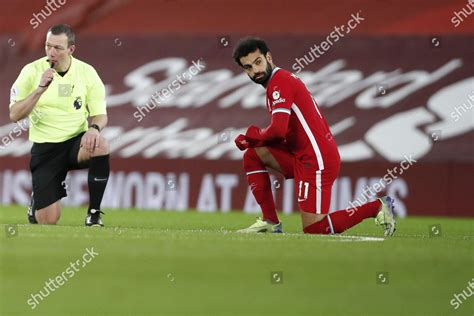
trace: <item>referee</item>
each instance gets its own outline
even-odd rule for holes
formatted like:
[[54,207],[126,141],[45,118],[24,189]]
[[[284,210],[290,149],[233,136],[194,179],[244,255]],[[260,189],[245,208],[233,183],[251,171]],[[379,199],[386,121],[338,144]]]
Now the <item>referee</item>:
[[30,121],[29,138],[33,143],[30,164],[33,191],[31,203],[28,213],[28,221],[33,224],[57,224],[61,214],[60,199],[66,196],[65,178],[69,170],[89,168],[88,181],[90,203],[85,222],[85,226],[103,226],[100,207],[109,176],[109,147],[107,141],[100,134],[107,122],[104,84],[92,66],[73,57],[75,46],[75,34],[68,25],[60,24],[50,28],[47,33],[45,46],[46,56],[26,65],[22,70],[12,87],[10,101],[10,118],[14,123],[29,116]]

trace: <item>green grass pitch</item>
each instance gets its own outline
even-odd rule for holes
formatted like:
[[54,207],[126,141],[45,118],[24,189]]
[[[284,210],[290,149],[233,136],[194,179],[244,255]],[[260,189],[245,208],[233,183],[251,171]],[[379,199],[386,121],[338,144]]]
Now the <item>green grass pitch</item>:
[[[286,234],[239,235],[233,232],[252,223],[256,216],[235,212],[224,214],[189,212],[157,212],[132,210],[108,211],[104,217],[106,228],[83,228],[85,209],[64,209],[58,226],[26,225],[25,207],[0,207],[0,315],[306,315],[474,315],[474,295],[466,300],[455,310],[450,303],[455,294],[467,289],[469,281],[474,281],[474,220],[424,217],[412,217],[400,220],[395,237],[383,240],[381,229],[369,220],[339,236],[312,236],[301,234],[299,215],[281,216]],[[91,247],[97,254],[88,264],[81,266],[62,284],[49,293],[43,288],[48,280],[63,273]],[[26,301],[41,290],[48,295],[33,308]],[[438,225],[430,235],[430,225]]]

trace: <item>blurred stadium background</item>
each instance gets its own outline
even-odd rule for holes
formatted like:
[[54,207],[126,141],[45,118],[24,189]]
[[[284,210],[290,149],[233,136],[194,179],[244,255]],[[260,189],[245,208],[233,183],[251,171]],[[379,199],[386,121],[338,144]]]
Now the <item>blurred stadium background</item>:
[[[474,173],[474,62],[474,17],[468,15],[474,10],[466,0],[369,1],[265,1],[117,0],[49,1],[3,0],[0,24],[0,99],[5,101],[0,116],[0,205],[28,204],[31,188],[28,166],[30,145],[25,133],[8,120],[8,102],[11,85],[25,64],[44,55],[43,45],[46,31],[52,24],[65,23],[72,25],[77,35],[75,56],[93,65],[107,85],[109,125],[104,134],[112,145],[112,174],[103,204],[103,209],[124,208],[210,212],[228,212],[235,209],[254,214],[260,212],[247,187],[240,160],[242,154],[234,147],[233,138],[253,122],[262,127],[269,122],[264,102],[264,90],[250,81],[233,62],[231,55],[233,47],[241,36],[256,35],[267,39],[277,65],[292,71],[303,68],[299,75],[312,92],[324,113],[339,145],[343,163],[340,176],[334,187],[331,210],[341,209],[362,196],[365,188],[374,188],[388,173],[409,157],[417,161],[402,171],[395,172],[390,184],[382,190],[396,198],[398,216],[420,215],[473,216],[472,205],[465,200],[472,192],[471,178]],[[64,201],[69,207],[88,204],[86,170],[70,173],[66,182],[69,195]],[[274,186],[278,208],[287,214],[296,211],[292,182],[275,175]],[[355,15],[361,18],[352,30],[335,42],[318,58],[310,57],[311,47],[326,40],[336,26],[346,25]],[[161,93],[164,97],[155,109],[144,111],[153,93]],[[185,72],[193,74],[184,84],[171,83]]]

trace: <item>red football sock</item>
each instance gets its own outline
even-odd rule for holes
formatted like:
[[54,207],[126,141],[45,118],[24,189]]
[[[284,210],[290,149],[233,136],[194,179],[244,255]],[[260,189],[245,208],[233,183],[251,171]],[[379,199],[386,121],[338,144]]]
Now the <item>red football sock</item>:
[[244,168],[247,174],[247,180],[255,199],[261,208],[264,220],[277,224],[279,221],[277,214],[272,192],[270,178],[268,172],[253,148],[246,149],[244,156]]
[[318,234],[322,234],[341,233],[350,228],[356,225],[365,219],[376,216],[382,203],[378,200],[364,204],[358,207],[347,210],[342,210],[331,213],[319,222],[314,223],[303,229],[305,233]]

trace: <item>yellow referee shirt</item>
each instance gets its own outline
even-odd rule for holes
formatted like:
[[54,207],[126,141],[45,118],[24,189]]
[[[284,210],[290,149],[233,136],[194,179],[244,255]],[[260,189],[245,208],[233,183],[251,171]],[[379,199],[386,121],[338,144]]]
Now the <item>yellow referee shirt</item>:
[[[105,91],[104,85],[94,68],[90,65],[71,56],[71,64],[69,70],[63,77],[55,72],[53,80],[48,88],[39,99],[29,116],[30,121],[29,136],[30,141],[38,143],[57,143],[67,141],[88,129],[88,116],[106,114]],[[16,80],[11,90],[10,107],[16,102],[24,99],[38,87],[42,74],[50,67],[46,56],[25,66]]]

